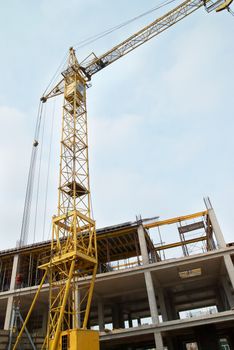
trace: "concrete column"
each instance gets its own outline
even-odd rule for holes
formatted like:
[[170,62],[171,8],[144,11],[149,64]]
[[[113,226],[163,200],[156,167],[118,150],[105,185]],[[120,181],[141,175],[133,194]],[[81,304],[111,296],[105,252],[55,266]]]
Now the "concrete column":
[[112,319],[113,329],[117,329],[119,328],[118,317],[118,311],[116,307],[116,305],[112,305]]
[[104,331],[105,327],[104,314],[104,307],[103,303],[101,299],[98,299],[98,319],[99,329],[100,331]]
[[150,310],[152,321],[152,323],[157,324],[159,323],[158,312],[155,294],[153,282],[151,274],[151,272],[147,271],[145,271],[144,274],[146,286],[147,291],[148,299]]
[[228,276],[231,282],[232,287],[234,290],[234,268],[232,260],[230,255],[229,254],[225,254],[224,257],[224,261]]
[[163,297],[165,297],[165,302],[167,314],[168,320],[169,321],[174,319],[174,316],[171,305],[170,299],[171,298],[167,295]]
[[[13,301],[13,296],[9,296],[7,301],[7,305],[5,317],[4,326],[4,330],[8,330],[10,329],[10,325],[12,310],[14,299]],[[19,255],[15,255],[13,259],[13,263],[11,276],[10,287],[9,291],[11,291],[13,292],[15,288],[16,279],[17,269],[18,269]]]
[[208,214],[211,222],[216,239],[218,247],[219,248],[225,248],[226,246],[226,245],[221,229],[217,219],[216,215],[212,206],[209,199],[205,202],[205,203],[208,210]]
[[216,249],[216,245],[214,241],[213,236],[212,237],[208,237],[208,245],[207,249],[210,250],[215,250]]
[[228,282],[226,277],[224,275],[222,278],[222,283],[225,294],[230,308],[233,308],[234,306],[234,298],[231,292],[231,288]]
[[155,340],[156,350],[164,350],[163,341],[162,336],[160,332],[155,332],[154,335]]
[[162,318],[164,322],[167,321],[168,321],[168,317],[166,307],[164,295],[163,290],[162,288],[157,288],[157,292],[159,304]]
[[133,326],[132,317],[131,313],[128,313],[128,318],[129,328],[132,328]]
[[146,240],[145,235],[145,231],[142,225],[139,225],[138,230],[138,236],[140,248],[140,253],[142,257],[143,264],[149,264],[149,257],[148,253]]
[[231,348],[232,349],[234,349],[234,333],[231,329],[229,333],[230,334],[228,334],[230,342]]
[[112,306],[112,315],[113,329],[124,328],[125,328],[124,320],[123,316],[122,309],[119,304],[116,304]]
[[43,312],[42,327],[42,334],[45,335],[46,335],[47,331],[48,315],[48,308],[49,307],[45,306],[42,308]]
[[11,317],[13,305],[14,299],[13,301],[13,296],[9,296],[7,301],[7,305],[5,317],[4,326],[4,330],[10,330]]
[[81,296],[81,292],[78,286],[78,280],[76,277],[75,281],[76,285],[75,284],[74,295],[74,305],[75,315],[73,315],[73,327],[76,328],[80,328],[81,326],[81,312],[80,308]]
[[218,339],[217,332],[215,327],[211,325],[206,326],[196,327],[195,333],[197,334],[197,338],[200,344],[201,348],[201,349],[208,350],[219,350],[220,348],[218,343]]
[[14,290],[15,289],[16,277],[18,266],[19,259],[19,255],[15,255],[13,260],[13,264],[11,278],[10,286],[10,290]]
[[226,299],[224,295],[225,294],[223,288],[222,289],[220,285],[217,286],[219,287],[215,289],[216,299],[216,304],[218,312],[222,312],[228,309],[229,309],[229,307],[227,308],[226,309],[225,302]]
[[174,350],[172,338],[170,337],[166,337],[166,341],[168,350]]

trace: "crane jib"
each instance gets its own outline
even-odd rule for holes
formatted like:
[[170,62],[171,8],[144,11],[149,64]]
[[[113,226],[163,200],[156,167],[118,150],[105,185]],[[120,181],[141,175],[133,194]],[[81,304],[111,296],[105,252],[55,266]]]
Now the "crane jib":
[[227,9],[233,0],[219,0],[213,3],[209,0],[187,0],[181,4],[142,29],[101,56],[100,57],[96,57],[91,61],[85,63],[85,60],[83,63],[82,70],[90,81],[92,75],[96,73],[115,61],[149,40],[154,37],[161,33],[187,16],[198,9],[202,6],[205,6],[206,11],[209,12],[215,10],[218,12],[222,10]]
[[167,29],[205,4],[202,0],[187,0],[178,6],[159,18],[158,18],[147,26],[142,29],[101,56],[99,57],[95,57],[92,61],[87,63],[83,62],[82,70],[85,72],[86,76],[90,77],[107,66],[128,53],[149,40]]

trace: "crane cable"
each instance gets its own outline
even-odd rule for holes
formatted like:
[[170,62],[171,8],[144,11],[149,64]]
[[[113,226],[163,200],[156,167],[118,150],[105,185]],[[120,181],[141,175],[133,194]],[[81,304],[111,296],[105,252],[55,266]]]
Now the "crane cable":
[[21,231],[19,245],[20,247],[26,244],[27,244],[28,234],[29,225],[31,209],[32,196],[33,192],[34,182],[34,178],[36,163],[38,144],[38,140],[40,131],[41,123],[42,116],[43,106],[42,102],[40,101],[38,109],[34,139],[32,147],[30,163],[26,189],[26,193],[24,205],[22,223],[21,227]]
[[[97,41],[102,38],[116,31],[121,28],[126,26],[131,23],[138,20],[139,19],[164,7],[176,1],[177,0],[166,0],[160,4],[141,14],[132,18],[131,19],[121,23],[120,24],[110,28],[103,31],[98,34],[94,35],[82,40],[75,45],[72,46],[76,49],[79,49],[89,45],[90,44]],[[61,70],[63,70],[64,67],[68,57],[68,53],[66,53],[58,67],[47,86],[42,96],[45,96],[51,86],[56,80],[60,74]],[[228,6],[227,10],[230,14],[234,16],[234,12]]]
[[43,223],[42,238],[43,242],[45,238],[45,229],[46,221],[47,203],[48,195],[49,181],[50,173],[51,159],[51,155],[53,136],[54,128],[55,110],[55,104],[56,100],[54,98],[53,103],[52,117],[51,124],[50,136],[49,147],[48,162],[47,169],[46,180],[45,197],[44,206]]
[[91,36],[86,39],[82,40],[74,46],[74,48],[79,49],[84,47],[116,31],[121,28],[126,26],[131,23],[147,15],[156,11],[161,8],[166,6],[167,5],[176,1],[177,0],[165,0],[165,1],[158,5],[159,6],[154,7],[147,11],[124,22],[120,23],[120,24],[103,31],[98,34]]
[[[125,26],[161,8],[167,5],[176,1],[177,0],[165,0],[160,4],[141,14],[132,18],[132,19],[126,21],[116,26],[110,28],[101,32],[98,34],[94,35],[82,40],[72,47],[79,49],[89,45],[90,44],[110,34]],[[64,69],[68,56],[68,55],[67,51],[62,60],[51,79],[46,87],[44,92],[42,96],[46,95],[49,89],[57,79],[60,74],[60,72]]]
[[41,184],[41,171],[42,157],[44,146],[44,135],[45,129],[46,111],[46,106],[48,105],[45,105],[43,116],[42,128],[41,143],[39,159],[38,166],[37,174],[38,172],[37,179],[36,193],[35,206],[34,224],[33,231],[33,243],[35,243],[36,237],[37,226],[38,210],[38,206],[39,196]]
[[62,72],[64,68],[69,54],[68,55],[67,51],[63,58],[55,72],[48,84],[45,90],[42,95],[43,96],[45,96],[47,93],[52,84],[55,82],[58,77],[59,75],[60,77],[61,70]]

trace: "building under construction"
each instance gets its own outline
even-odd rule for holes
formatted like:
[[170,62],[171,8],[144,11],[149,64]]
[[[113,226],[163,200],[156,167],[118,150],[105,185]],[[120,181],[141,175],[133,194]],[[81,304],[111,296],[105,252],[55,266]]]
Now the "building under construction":
[[[195,349],[218,349],[229,350],[234,349],[234,244],[226,244],[211,204],[207,199],[205,211],[166,220],[147,220],[141,219],[97,230],[98,267],[88,327],[100,331],[100,346],[102,350],[121,349],[155,349],[157,343],[157,349]],[[0,252],[0,265],[1,269],[0,280],[0,324],[1,330],[0,349],[7,349],[12,321],[12,309],[19,308],[21,315],[25,317],[42,278],[42,271],[37,268],[50,251],[51,242],[48,241]],[[28,330],[38,349],[40,348],[46,333],[48,310],[48,280],[44,281],[43,287],[28,324]],[[150,237],[155,229],[158,235],[164,231],[173,230],[174,241],[169,244],[155,244]],[[82,287],[90,281],[92,275],[86,275],[79,283],[79,298],[82,298]],[[177,258],[168,258],[172,250],[176,251]],[[22,349],[32,349],[24,343]]]
[[[96,230],[96,224],[92,214],[89,168],[87,112],[87,93],[92,76],[141,45],[163,32],[200,8],[205,6],[206,12],[228,10],[232,0],[218,0],[214,3],[209,0],[186,0],[99,57],[92,53],[79,63],[73,46],[69,50],[65,66],[56,84],[47,88],[40,100],[29,173],[19,248],[0,252],[0,350],[36,349],[49,350],[125,350],[176,349],[195,350],[234,350],[234,294],[234,270],[233,266],[234,244],[226,244],[209,199],[205,200],[205,210],[200,212],[165,220],[137,218],[135,222],[129,222]],[[28,231],[36,157],[39,141],[43,106],[48,99],[63,95],[58,196],[57,212],[52,219],[52,236],[50,241],[29,245],[23,244]],[[163,234],[171,238],[171,242],[163,242]]]

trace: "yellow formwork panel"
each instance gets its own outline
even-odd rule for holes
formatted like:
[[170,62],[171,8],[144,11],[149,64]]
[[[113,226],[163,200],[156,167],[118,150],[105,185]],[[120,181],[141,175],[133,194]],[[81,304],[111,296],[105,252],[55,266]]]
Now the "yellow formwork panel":
[[[57,350],[98,350],[100,349],[99,344],[99,333],[100,332],[91,330],[75,329],[70,329],[72,330],[68,330],[61,333]],[[51,339],[49,348],[51,349],[52,348],[53,340],[52,341]]]

